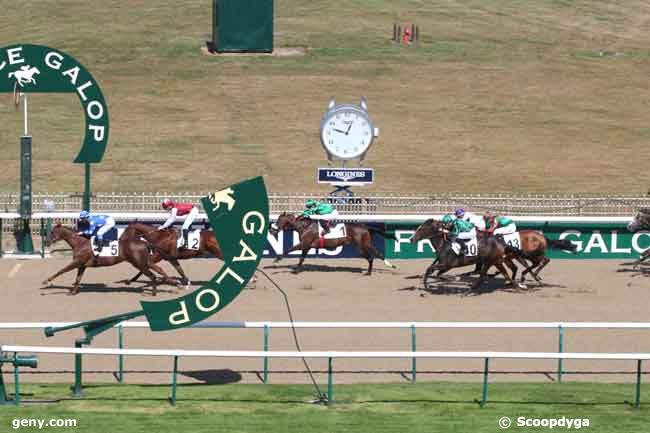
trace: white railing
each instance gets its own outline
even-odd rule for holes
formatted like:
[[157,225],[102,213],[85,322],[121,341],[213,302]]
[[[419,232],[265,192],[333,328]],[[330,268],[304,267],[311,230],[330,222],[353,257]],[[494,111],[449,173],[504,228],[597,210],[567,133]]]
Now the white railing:
[[[173,358],[171,403],[175,404],[177,400],[177,388],[178,358],[183,357],[249,358],[328,358],[328,379],[327,404],[333,403],[333,360],[339,358],[453,358],[484,359],[483,388],[480,405],[484,406],[487,401],[489,359],[503,359],[608,360],[621,360],[636,361],[636,384],[635,407],[640,407],[640,393],[642,361],[650,359],[650,353],[575,353],[474,351],[470,352],[452,351],[300,351],[227,351],[203,350],[155,349],[72,348],[61,347],[25,346],[1,345],[0,350],[1,354],[14,354],[14,360],[21,353],[66,354],[85,355],[132,356],[152,356]],[[20,401],[18,384],[19,372],[17,366],[15,370],[16,390],[16,402]],[[81,395],[81,382],[74,388]]]
[[[300,321],[292,322],[258,321],[243,321],[239,322],[200,322],[189,327],[192,328],[254,328],[258,329],[265,328],[316,328],[320,329],[333,328],[382,328],[386,329],[397,328],[409,329],[413,327],[418,328],[462,328],[469,329],[480,328],[525,329],[555,329],[559,328],[570,329],[650,329],[650,322],[419,322],[415,321],[395,322],[304,322]],[[61,327],[73,325],[79,322],[6,322],[0,324],[0,329],[44,329],[48,327]],[[149,323],[145,321],[126,321],[114,326],[125,328],[149,328]]]
[[162,349],[131,349],[97,348],[50,347],[42,346],[24,346],[2,345],[0,351],[7,353],[29,353],[97,355],[129,356],[196,357],[264,358],[501,358],[524,359],[579,359],[586,360],[590,359],[609,360],[650,360],[650,353],[585,353],[523,352],[475,351],[468,352],[458,351],[314,351],[261,351],[241,350],[237,351]]
[[[627,223],[633,220],[634,215],[624,216],[538,216],[508,216],[516,222],[529,222],[582,223]],[[420,214],[416,215],[410,214],[343,214],[339,219],[343,221],[368,222],[404,222],[421,223],[430,218],[440,219],[444,214]],[[165,221],[168,217],[169,213],[153,212],[105,212],[119,222],[144,221]],[[32,220],[46,219],[72,221],[78,219],[79,212],[37,212],[32,215]],[[8,220],[19,219],[20,213],[0,213],[0,219]],[[194,220],[198,222],[207,221],[207,215],[200,212]],[[270,214],[269,218],[273,221],[277,220],[279,214]],[[185,217],[177,217],[178,221],[183,221]]]
[[[370,194],[358,191],[361,195],[350,198],[332,197],[321,193],[273,193],[268,195],[271,213],[296,212],[302,209],[307,198],[314,198],[331,201],[336,204],[339,212],[346,214],[425,214],[447,213],[459,206],[471,211],[481,211],[489,210],[508,215],[622,216],[634,214],[639,207],[650,207],[650,196],[631,195],[609,196],[545,194],[474,194],[456,193],[406,194],[388,194],[384,193]],[[93,211],[108,212],[154,212],[160,210],[160,203],[164,198],[197,203],[206,193],[161,193],[93,193],[91,204]],[[37,212],[46,210],[67,211],[80,211],[82,204],[82,193],[33,193],[33,209]],[[0,211],[13,212],[19,208],[19,195],[15,193],[0,193]]]

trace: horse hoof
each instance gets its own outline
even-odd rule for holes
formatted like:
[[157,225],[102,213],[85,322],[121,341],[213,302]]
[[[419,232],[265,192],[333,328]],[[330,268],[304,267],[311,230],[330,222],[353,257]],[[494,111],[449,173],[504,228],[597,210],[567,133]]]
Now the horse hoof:
[[527,286],[524,284],[519,283],[518,286],[519,289],[527,289]]

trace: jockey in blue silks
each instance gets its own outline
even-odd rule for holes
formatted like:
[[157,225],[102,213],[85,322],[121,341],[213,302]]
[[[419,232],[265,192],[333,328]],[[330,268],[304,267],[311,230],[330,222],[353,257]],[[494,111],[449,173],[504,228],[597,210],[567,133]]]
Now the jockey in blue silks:
[[89,237],[96,236],[96,245],[95,250],[99,253],[105,244],[104,241],[103,236],[117,224],[111,216],[103,214],[91,214],[87,211],[80,211],[79,218],[79,227],[84,229],[78,234]]

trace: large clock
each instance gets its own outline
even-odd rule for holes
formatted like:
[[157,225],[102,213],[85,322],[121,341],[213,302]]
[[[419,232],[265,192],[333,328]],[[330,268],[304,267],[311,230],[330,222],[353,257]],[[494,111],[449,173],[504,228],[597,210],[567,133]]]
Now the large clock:
[[341,160],[358,159],[362,161],[378,133],[367,111],[367,101],[363,97],[359,106],[346,104],[336,105],[334,98],[329,101],[328,109],[321,122],[320,129],[320,138],[330,161],[335,158]]

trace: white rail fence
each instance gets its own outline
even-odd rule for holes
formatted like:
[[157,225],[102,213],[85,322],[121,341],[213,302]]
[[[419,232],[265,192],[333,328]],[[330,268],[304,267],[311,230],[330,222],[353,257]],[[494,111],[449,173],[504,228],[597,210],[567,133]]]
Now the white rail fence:
[[[124,356],[144,355],[174,357],[175,372],[179,356],[214,356],[235,357],[236,356],[263,358],[263,382],[268,383],[269,372],[268,363],[269,358],[279,357],[356,358],[411,358],[411,381],[417,382],[417,358],[445,357],[466,358],[486,358],[485,375],[487,380],[489,358],[557,359],[557,381],[562,382],[563,372],[563,359],[598,359],[637,360],[637,381],[640,385],[641,361],[645,360],[647,354],[577,353],[568,353],[564,352],[566,330],[574,329],[650,329],[650,322],[412,322],[282,322],[260,321],[220,322],[202,322],[191,326],[191,328],[246,328],[263,330],[262,351],[213,351],[125,349],[123,344],[125,329],[132,328],[149,329],[148,321],[126,321],[115,326],[117,333],[117,349],[36,348],[32,351],[28,345],[19,350],[13,350],[16,346],[2,346],[3,352],[69,353],[80,356],[84,354],[103,355],[113,354],[118,357],[118,381],[122,382],[124,377]],[[275,328],[285,329],[293,327],[299,329],[409,329],[411,352],[380,352],[358,351],[352,352],[334,351],[290,352],[269,350],[270,331]],[[470,352],[418,351],[417,329],[557,329],[557,352]],[[48,327],[72,326],[73,322],[9,322],[0,324],[0,330],[43,330]],[[81,360],[79,357],[79,364],[75,364],[75,393],[81,396],[82,380]],[[331,376],[331,358],[329,372]]]
[[[301,352],[289,351],[227,351],[162,349],[128,349],[25,346],[1,345],[0,350],[2,354],[13,353],[15,358],[20,353],[70,354],[81,355],[138,356],[173,357],[172,386],[170,401],[173,405],[177,400],[177,385],[178,361],[180,357],[253,358],[328,358],[328,389],[326,402],[331,405],[334,401],[333,394],[333,360],[340,358],[451,358],[458,359],[465,358],[474,359],[478,358],[484,360],[484,372],[482,397],[480,401],[481,408],[487,403],[489,366],[489,359],[544,359],[619,360],[637,361],[636,379],[635,407],[640,407],[641,370],[642,361],[650,359],[650,353],[564,353],[542,352],[504,352],[486,351],[482,352],[420,351],[308,351]],[[15,373],[16,401],[20,402],[18,382],[19,375],[17,366]]]
[[[301,210],[307,198],[317,198],[335,203],[339,212],[346,214],[393,214],[424,215],[450,212],[459,206],[471,211],[484,211],[488,210],[513,216],[517,215],[612,216],[634,215],[638,208],[650,207],[650,196],[630,195],[613,196],[544,194],[485,194],[439,193],[411,195],[405,194],[364,194],[348,198],[328,196],[322,192],[313,193],[273,193],[269,195],[271,213],[294,212]],[[179,193],[158,192],[154,193],[137,193],[95,193],[92,198],[92,211],[109,212],[152,212],[160,210],[160,203],[164,198],[197,203],[206,194],[193,192]],[[51,211],[64,212],[81,210],[82,202],[82,193],[33,193],[33,212]],[[16,212],[19,207],[19,195],[15,193],[0,193],[0,210],[8,213]]]

